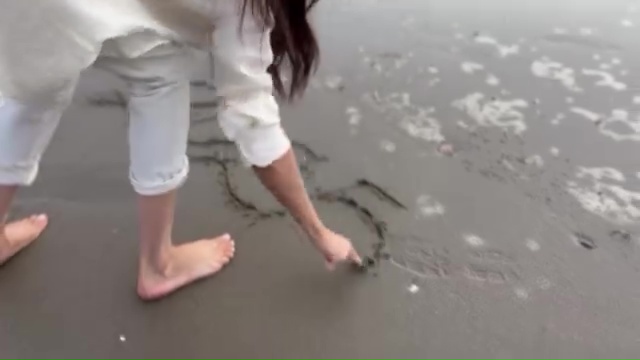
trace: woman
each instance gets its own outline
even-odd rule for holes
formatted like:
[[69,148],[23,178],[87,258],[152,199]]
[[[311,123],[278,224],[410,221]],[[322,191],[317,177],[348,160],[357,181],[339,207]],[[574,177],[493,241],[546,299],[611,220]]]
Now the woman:
[[[189,66],[187,53],[190,46],[207,48],[213,44],[217,62],[216,87],[222,100],[219,121],[225,135],[235,142],[243,158],[252,165],[261,181],[292,214],[331,268],[341,261],[361,262],[350,241],[327,228],[319,218],[305,190],[289,140],[281,127],[277,104],[273,92],[291,100],[302,93],[316,64],[319,51],[316,40],[307,20],[307,12],[316,1],[258,0],[190,0],[172,1],[138,0],[31,0],[27,1],[5,1],[0,18],[0,91],[2,98],[0,109],[0,219],[5,219],[18,187],[31,185],[37,175],[39,162],[64,110],[70,103],[80,72],[95,63],[115,73],[127,82],[129,91],[130,180],[138,196],[140,243],[138,295],[147,300],[160,298],[196,280],[215,274],[234,257],[234,241],[228,234],[179,246],[173,245],[171,237],[177,188],[185,181],[188,171],[186,152],[189,123]],[[36,239],[47,226],[48,218],[42,213],[20,221],[0,224],[0,265]],[[280,75],[286,63],[291,73],[291,85],[285,89]]]

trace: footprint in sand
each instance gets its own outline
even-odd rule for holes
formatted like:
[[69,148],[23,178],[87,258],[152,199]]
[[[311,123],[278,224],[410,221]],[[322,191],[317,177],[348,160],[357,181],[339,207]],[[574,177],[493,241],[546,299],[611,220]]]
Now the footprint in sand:
[[494,249],[485,249],[472,252],[471,257],[471,262],[463,268],[465,277],[471,280],[496,284],[504,284],[520,280],[520,275],[514,259],[502,251]]
[[446,248],[439,248],[426,239],[412,236],[393,236],[388,239],[388,244],[391,255],[391,260],[392,264],[401,269],[406,271],[415,276],[422,278],[447,278],[454,272],[454,266],[450,258],[450,254]]

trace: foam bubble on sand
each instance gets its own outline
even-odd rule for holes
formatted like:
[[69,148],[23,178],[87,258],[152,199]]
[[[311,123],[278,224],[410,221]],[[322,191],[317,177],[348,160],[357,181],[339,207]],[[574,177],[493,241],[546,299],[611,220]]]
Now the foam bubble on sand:
[[620,21],[620,25],[624,27],[629,28],[634,27],[635,25],[633,21],[629,19],[623,19]]
[[552,30],[554,34],[567,34],[567,29],[558,27],[554,28],[552,29],[554,30]]
[[640,115],[636,115],[635,119],[632,118],[627,110],[621,109],[615,109],[608,115],[599,114],[583,108],[575,107],[570,109],[571,111],[597,124],[598,126],[598,130],[601,134],[619,142],[624,141],[636,141],[640,142]]
[[584,209],[611,222],[618,224],[632,224],[640,222],[640,193],[621,187],[625,180],[625,176],[617,169],[605,167],[603,168],[594,168],[580,167],[576,174],[576,178],[581,182],[571,181],[567,182],[567,190],[580,204]]
[[579,167],[577,172],[576,177],[581,179],[589,177],[598,180],[609,180],[619,182],[625,182],[626,178],[623,173],[619,170],[611,167],[590,167],[592,168],[584,167]]
[[463,129],[468,130],[472,128],[468,125],[468,124],[463,121],[457,121],[457,126]]
[[126,340],[127,340],[125,335],[120,335],[119,338],[120,342],[126,342]]
[[415,284],[412,284],[408,286],[407,290],[412,294],[416,294],[420,290],[419,286]]
[[565,119],[566,115],[562,113],[559,113],[550,120],[551,125],[552,125],[556,126],[560,124],[563,119]]
[[502,44],[496,39],[492,37],[484,35],[482,35],[475,38],[475,42],[479,44],[484,44],[492,46],[496,48],[500,57],[505,58],[509,56],[518,54],[520,51],[519,45],[506,45]]
[[611,63],[613,65],[620,65],[622,62],[620,58],[612,58]]
[[580,34],[584,36],[588,36],[593,35],[594,31],[592,28],[580,28],[579,31]]
[[594,53],[593,58],[596,61],[600,61],[601,59],[601,55],[599,54],[595,54]]
[[497,86],[500,84],[500,80],[494,75],[493,74],[489,74],[486,79],[486,83],[491,86]]
[[442,135],[440,122],[434,118],[430,117],[428,112],[424,111],[423,109],[419,109],[417,114],[405,116],[400,123],[400,127],[410,136],[416,138],[429,142],[440,142],[444,141],[444,136]]
[[531,251],[534,252],[536,252],[540,250],[541,248],[540,244],[535,240],[533,239],[527,239],[525,243],[527,248]]
[[439,143],[445,140],[440,122],[431,116],[435,110],[432,108],[427,109],[416,105],[411,102],[410,94],[406,93],[393,93],[383,97],[378,94],[378,92],[363,95],[363,100],[376,110],[384,114],[410,136],[425,141]]
[[484,69],[484,66],[481,64],[473,62],[462,62],[461,67],[462,71],[468,74],[473,74],[473,73]]
[[506,159],[501,159],[501,164],[510,171],[514,173],[519,173],[518,169],[510,162]]
[[442,81],[438,78],[434,78],[436,79],[433,79],[428,82],[428,86],[431,87],[435,86],[436,85]]
[[437,74],[439,73],[439,69],[435,67],[431,66],[429,67],[427,68],[429,69],[427,69],[429,73],[433,74]]
[[380,143],[380,148],[384,151],[390,153],[392,153],[396,151],[396,144],[392,142],[389,140],[381,140]]
[[636,115],[635,119],[632,119],[628,111],[623,109],[614,109],[609,117],[607,117],[599,128],[599,130],[602,134],[611,138],[617,141],[636,141],[640,142],[640,115]]
[[419,196],[416,202],[420,216],[425,217],[431,217],[439,215],[443,215],[445,212],[445,208],[441,203],[434,199],[429,195],[424,194]]
[[480,247],[485,245],[486,244],[485,240],[480,237],[480,236],[473,234],[465,234],[463,237],[466,243],[471,246],[474,247]]
[[573,107],[569,109],[571,110],[570,111],[585,118],[590,121],[595,122],[601,119],[601,115],[597,113],[587,109],[579,107]]
[[384,70],[383,66],[382,65],[379,61],[375,60],[368,56],[367,56],[363,58],[363,60],[369,67],[373,69],[379,74],[381,74]]
[[591,69],[583,69],[582,72],[584,75],[589,76],[600,77],[600,80],[596,82],[596,86],[609,87],[617,91],[623,91],[627,89],[627,85],[621,82],[616,80],[614,76],[610,73],[603,71]]
[[525,163],[529,165],[533,165],[539,168],[542,168],[544,165],[544,161],[541,155],[536,154],[530,156],[525,159]]
[[534,75],[538,77],[555,80],[561,83],[567,89],[574,92],[582,92],[583,90],[577,84],[575,76],[575,70],[559,62],[553,61],[547,58],[543,58],[533,62],[531,66],[531,70]]
[[636,104],[640,104],[640,95],[636,96],[634,96],[633,99],[633,103]]
[[325,85],[328,89],[335,90],[342,90],[344,87],[344,81],[342,77],[336,75],[334,76],[330,76],[325,79]]
[[550,154],[555,157],[558,157],[560,154],[560,150],[556,147],[551,147],[549,150]]
[[527,300],[529,297],[529,292],[524,288],[515,288],[514,291],[515,294],[518,299],[523,300]]
[[522,99],[505,100],[497,99],[486,99],[484,94],[478,93],[472,93],[461,99],[454,102],[453,106],[458,109],[463,111],[480,126],[489,127],[496,127],[510,130],[519,135],[523,133],[528,129],[521,109],[528,109],[528,103]]
[[541,289],[543,290],[547,290],[551,288],[552,284],[550,280],[544,277],[539,277],[536,281],[537,286]]
[[603,63],[599,65],[599,68],[602,70],[608,70],[612,69],[613,66],[611,64],[605,63]]
[[409,55],[408,57],[404,57],[400,58],[394,60],[394,66],[396,70],[402,69],[407,63],[408,65],[409,59],[413,56]]
[[359,109],[355,107],[352,106],[347,108],[345,112],[348,117],[348,121],[349,125],[354,126],[358,126],[360,123],[362,119],[362,115]]

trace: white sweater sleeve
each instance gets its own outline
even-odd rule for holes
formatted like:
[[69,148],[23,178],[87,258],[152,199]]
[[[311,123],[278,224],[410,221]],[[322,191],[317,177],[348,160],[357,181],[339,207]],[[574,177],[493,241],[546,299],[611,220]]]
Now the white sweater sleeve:
[[220,126],[227,137],[236,143],[244,159],[251,165],[262,167],[268,166],[287,152],[291,145],[280,123],[279,107],[273,94],[273,81],[267,69],[274,59],[270,42],[270,29],[264,27],[256,21],[249,10],[242,21],[240,8],[237,1],[226,1],[219,1],[218,19],[215,23],[214,39],[213,39],[216,64],[215,84],[222,103],[219,116]]

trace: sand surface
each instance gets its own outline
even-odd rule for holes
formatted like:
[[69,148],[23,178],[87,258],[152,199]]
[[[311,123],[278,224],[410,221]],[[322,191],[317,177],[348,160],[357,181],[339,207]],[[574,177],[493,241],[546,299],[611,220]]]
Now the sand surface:
[[307,182],[323,217],[332,227],[353,238],[361,252],[377,261],[366,275],[344,270],[327,275],[321,260],[249,171],[240,165],[234,148],[224,141],[215,122],[210,92],[203,86],[207,71],[203,58],[195,61],[191,177],[180,193],[176,238],[187,240],[230,231],[238,241],[237,258],[226,271],[162,301],[145,305],[135,295],[137,241],[133,193],[127,179],[126,112],[118,95],[123,85],[104,71],[88,70],[45,158],[37,185],[21,194],[13,216],[46,210],[53,221],[42,239],[0,270],[0,357],[612,357],[636,357],[640,352],[640,159],[640,94],[638,90],[640,2],[627,0],[492,1],[432,0],[324,0],[317,9],[316,20],[323,50],[322,65],[304,101],[283,109],[284,124],[295,142]]

